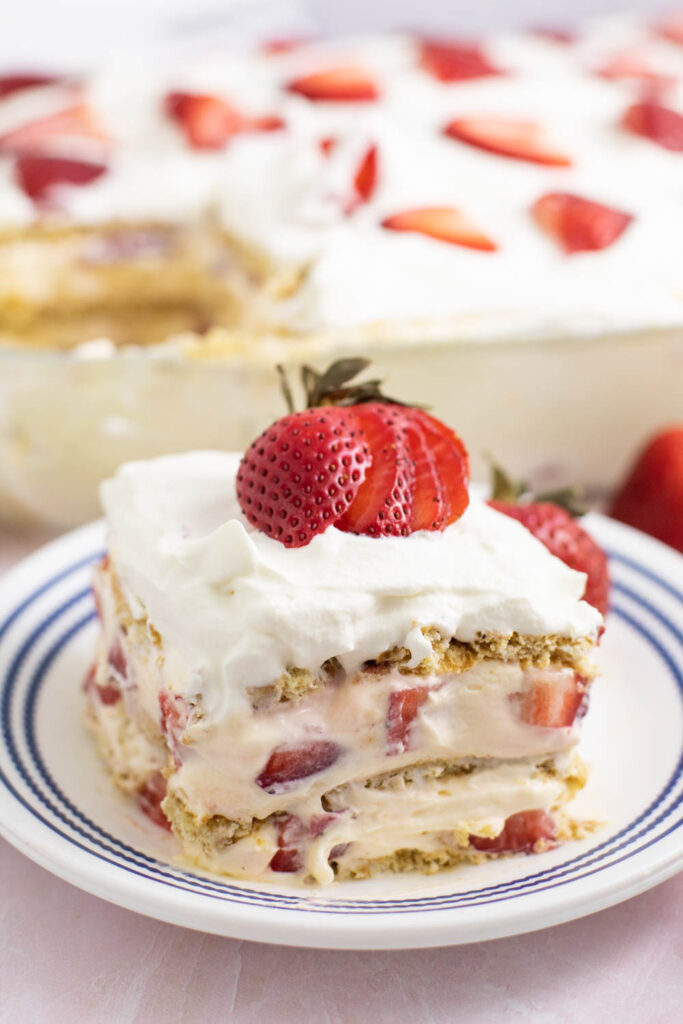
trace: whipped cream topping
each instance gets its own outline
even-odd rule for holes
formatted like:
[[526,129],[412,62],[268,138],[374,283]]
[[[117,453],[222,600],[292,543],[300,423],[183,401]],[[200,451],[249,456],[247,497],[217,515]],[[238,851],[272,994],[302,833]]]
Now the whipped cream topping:
[[555,558],[522,526],[474,497],[462,518],[442,532],[421,531],[404,538],[373,538],[343,533],[332,527],[303,548],[289,549],[247,524],[235,495],[235,478],[240,456],[235,453],[195,452],[124,465],[101,489],[108,522],[110,553],[134,614],[147,615],[164,640],[168,680],[189,699],[201,694],[202,708],[212,721],[246,702],[245,689],[271,684],[291,667],[317,671],[326,660],[335,656],[349,672],[395,645],[408,647],[413,667],[431,652],[420,627],[432,626],[465,642],[484,632],[595,637],[602,616],[582,599],[586,578]]
[[[683,193],[680,156],[619,127],[624,110],[642,97],[644,85],[635,78],[607,79],[596,72],[617,55],[631,53],[673,81],[662,94],[662,103],[683,110],[683,50],[631,16],[590,22],[572,44],[556,43],[528,33],[496,34],[483,45],[488,58],[503,74],[463,82],[441,83],[420,67],[417,40],[403,35],[309,43],[282,54],[217,50],[173,61],[149,61],[102,71],[84,84],[83,93],[113,138],[109,147],[65,139],[72,156],[105,156],[109,171],[88,186],[59,188],[56,217],[82,223],[153,220],[186,223],[204,215],[216,217],[230,233],[277,264],[306,268],[301,286],[285,300],[262,302],[254,320],[262,326],[311,332],[414,321],[470,336],[583,332],[683,322]],[[574,192],[633,214],[633,221],[616,242],[604,250],[568,255],[536,225],[529,210],[534,201],[549,190]],[[163,111],[163,97],[169,89],[212,93],[225,97],[248,116],[275,115],[285,122],[284,130],[237,135],[219,152],[193,150]],[[470,115],[536,120],[573,163],[569,168],[547,167],[491,154],[445,137],[441,130],[450,119]],[[383,218],[410,208],[444,205],[458,208],[499,245],[496,252],[478,252],[416,234],[400,234],[381,228]],[[368,103],[316,103],[286,91],[286,84],[301,74],[350,63],[364,67],[379,82],[380,98]],[[75,102],[74,81],[28,90],[0,102],[0,134]],[[5,226],[33,221],[37,210],[13,181],[10,156],[0,158],[0,222]],[[369,201],[348,212],[355,172],[369,145],[378,147],[378,183]],[[319,143],[329,137],[337,143],[327,156]]]

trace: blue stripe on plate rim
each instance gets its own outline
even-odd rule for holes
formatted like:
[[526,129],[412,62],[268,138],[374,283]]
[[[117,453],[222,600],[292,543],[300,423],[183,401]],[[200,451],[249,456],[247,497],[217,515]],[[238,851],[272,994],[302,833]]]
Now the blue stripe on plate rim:
[[[490,904],[561,886],[606,869],[632,857],[660,841],[683,825],[683,815],[669,823],[665,831],[651,834],[683,805],[683,753],[664,789],[634,821],[597,847],[551,868],[512,881],[467,891],[406,899],[340,900],[256,890],[177,868],[129,846],[94,823],[69,800],[52,777],[42,757],[36,735],[35,716],[40,691],[54,659],[72,639],[94,619],[90,587],[78,591],[48,613],[27,636],[23,636],[2,685],[2,700],[0,710],[0,735],[16,771],[53,821],[20,793],[1,769],[0,782],[42,825],[68,843],[122,871],[199,896],[251,905],[298,911],[328,913],[413,912]],[[19,716],[30,761],[21,757],[13,723],[12,706],[24,663],[45,631],[82,602],[90,604],[87,612],[58,636],[32,672]],[[0,643],[8,637],[11,629],[38,599],[103,556],[99,550],[61,570],[24,599],[0,625]],[[655,650],[673,676],[683,705],[683,672],[662,642],[639,620],[618,603],[610,609],[639,633]],[[641,608],[659,623],[683,650],[683,635],[661,611],[625,584],[616,581],[612,589]],[[610,562],[622,565],[664,590],[683,605],[683,595],[667,582],[631,558],[610,551]],[[672,795],[672,799],[658,816],[644,824]],[[650,836],[648,840],[633,849],[635,843]]]

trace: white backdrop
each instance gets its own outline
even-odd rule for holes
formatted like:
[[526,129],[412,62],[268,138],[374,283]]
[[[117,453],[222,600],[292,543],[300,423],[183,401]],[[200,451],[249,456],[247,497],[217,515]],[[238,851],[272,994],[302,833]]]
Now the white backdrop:
[[569,25],[591,15],[629,9],[654,15],[676,6],[675,0],[284,0],[278,2],[259,0],[0,0],[0,61],[7,66],[38,62],[58,67],[74,64],[90,64],[150,45],[228,35],[236,30],[313,30],[334,32],[420,26],[473,34],[498,26]]

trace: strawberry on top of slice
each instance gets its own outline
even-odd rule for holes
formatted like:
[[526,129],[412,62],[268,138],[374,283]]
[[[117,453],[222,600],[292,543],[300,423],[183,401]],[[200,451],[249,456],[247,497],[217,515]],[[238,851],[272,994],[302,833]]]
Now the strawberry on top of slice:
[[492,494],[489,504],[498,511],[519,521],[553,554],[574,570],[586,574],[587,580],[583,599],[594,606],[603,616],[607,614],[609,599],[609,577],[607,557],[605,553],[579,523],[578,518],[586,511],[578,505],[574,491],[567,489],[535,498],[529,494],[527,484],[512,482],[500,468],[494,466]]
[[239,466],[236,484],[237,497],[244,515],[253,526],[289,547],[302,547],[333,524],[341,531],[374,537],[405,536],[417,530],[443,530],[462,515],[468,504],[469,463],[466,448],[451,429],[421,409],[406,406],[383,396],[377,379],[354,385],[349,382],[369,364],[365,359],[341,359],[322,374],[305,365],[301,372],[308,408],[294,413],[291,392],[283,370],[279,368],[290,413],[271,425],[246,451]]

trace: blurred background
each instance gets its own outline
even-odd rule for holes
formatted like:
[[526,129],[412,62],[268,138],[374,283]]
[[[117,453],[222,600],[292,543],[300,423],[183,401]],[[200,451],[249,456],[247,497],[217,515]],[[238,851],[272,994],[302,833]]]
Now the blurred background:
[[33,58],[64,65],[65,58],[79,64],[90,64],[126,53],[137,46],[185,44],[240,31],[257,37],[264,32],[313,29],[331,33],[417,27],[466,34],[477,34],[507,27],[567,26],[591,16],[629,9],[652,16],[676,6],[671,0],[515,0],[423,0],[418,5],[412,0],[345,0],[344,4],[327,0],[284,0],[280,3],[257,0],[56,0],[29,0],[4,6],[0,44],[0,60],[12,60],[16,65]]

